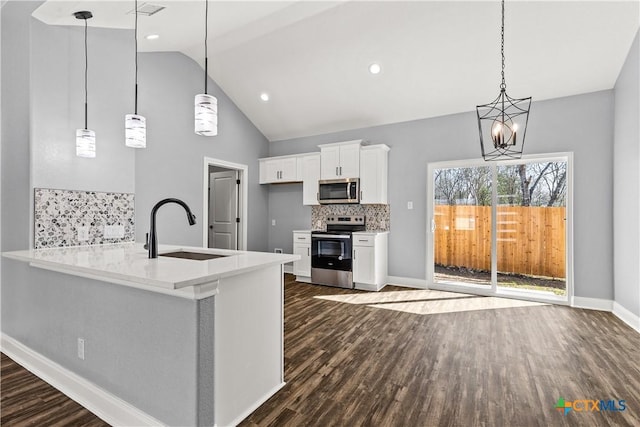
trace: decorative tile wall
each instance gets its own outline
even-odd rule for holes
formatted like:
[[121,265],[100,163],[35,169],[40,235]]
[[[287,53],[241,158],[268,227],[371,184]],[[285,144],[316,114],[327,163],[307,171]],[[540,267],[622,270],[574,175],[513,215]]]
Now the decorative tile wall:
[[376,204],[378,205],[340,204],[334,205],[316,205],[312,206],[311,227],[315,230],[326,230],[326,217],[334,215],[365,215],[366,231],[390,231],[390,205]]
[[[40,248],[130,242],[135,240],[135,224],[134,194],[63,190],[36,188],[34,192],[34,248]],[[124,238],[104,238],[104,226],[124,226]],[[87,227],[87,240],[78,240],[78,227]]]

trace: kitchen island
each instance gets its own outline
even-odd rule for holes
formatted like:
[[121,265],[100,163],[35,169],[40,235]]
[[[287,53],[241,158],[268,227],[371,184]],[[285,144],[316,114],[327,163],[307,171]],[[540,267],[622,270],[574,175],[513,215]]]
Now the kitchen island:
[[[283,264],[300,258],[295,255],[206,249],[160,245],[158,259],[149,259],[141,244],[129,243],[7,252],[2,256],[19,262],[6,262],[2,267],[15,270],[11,275],[22,280],[3,284],[3,297],[19,296],[26,306],[9,308],[3,328],[3,351],[18,358],[38,357],[72,377],[76,377],[121,406],[115,412],[97,398],[66,392],[111,424],[148,424],[216,426],[235,425],[283,386]],[[206,261],[162,256],[169,252],[191,257],[193,253],[217,257]],[[50,374],[42,371],[43,377],[58,386]]]

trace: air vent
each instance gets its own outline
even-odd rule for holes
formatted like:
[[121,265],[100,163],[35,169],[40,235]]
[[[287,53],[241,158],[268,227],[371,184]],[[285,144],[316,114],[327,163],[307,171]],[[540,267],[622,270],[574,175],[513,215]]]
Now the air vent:
[[[147,16],[151,16],[159,12],[164,9],[166,7],[151,4],[149,3],[144,3],[138,6],[138,14],[141,15]],[[135,9],[129,11],[128,14],[133,14],[135,13]]]

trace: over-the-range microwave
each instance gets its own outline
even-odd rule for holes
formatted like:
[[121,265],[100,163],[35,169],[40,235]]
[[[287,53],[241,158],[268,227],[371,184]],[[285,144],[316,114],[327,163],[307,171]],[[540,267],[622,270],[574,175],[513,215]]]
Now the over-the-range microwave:
[[357,204],[360,202],[359,179],[357,178],[348,178],[346,179],[324,180],[319,180],[318,202],[321,204]]

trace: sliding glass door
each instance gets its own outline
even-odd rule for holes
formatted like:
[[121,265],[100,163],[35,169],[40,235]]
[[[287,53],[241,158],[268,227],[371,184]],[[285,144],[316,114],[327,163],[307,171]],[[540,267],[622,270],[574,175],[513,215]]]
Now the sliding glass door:
[[486,294],[501,294],[533,299],[568,300],[569,245],[570,179],[570,155],[554,157],[539,157],[507,162],[489,162],[477,161],[429,164],[428,201],[428,224],[430,228],[427,249],[427,280],[430,287]]

